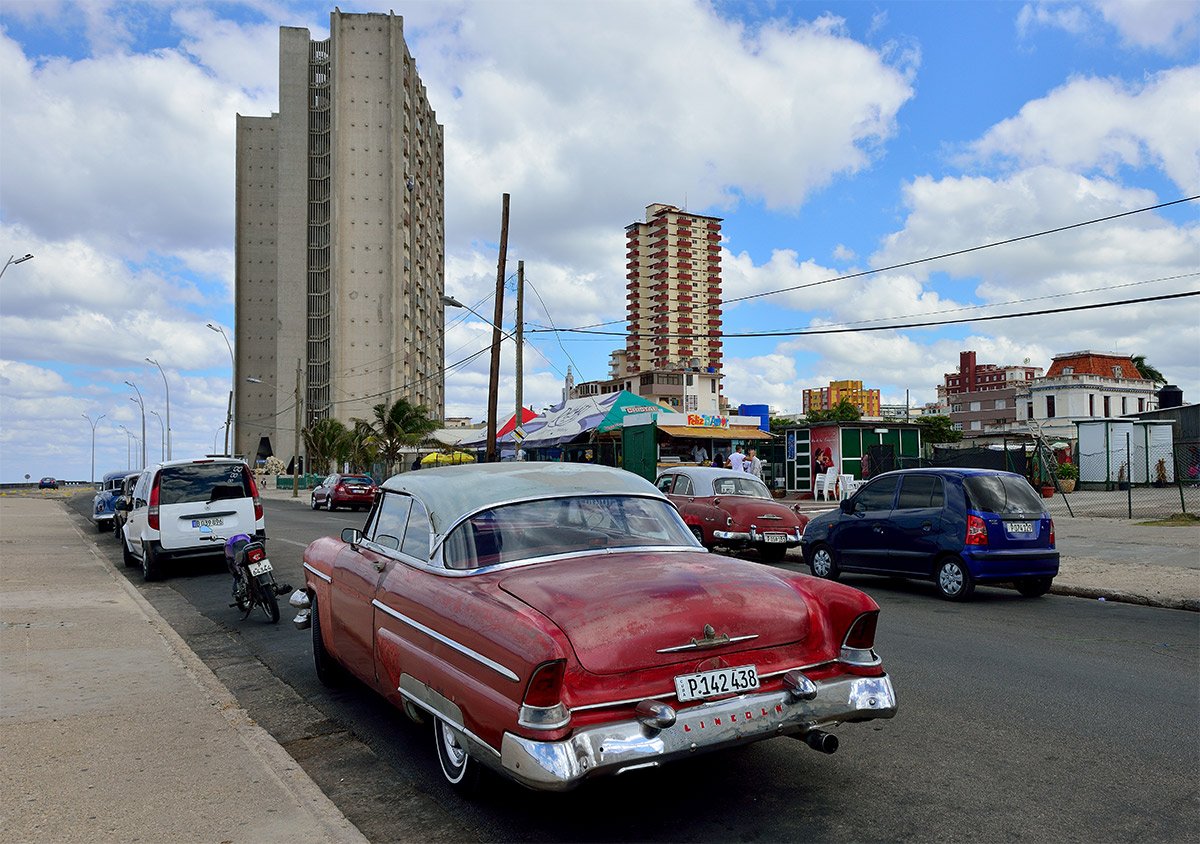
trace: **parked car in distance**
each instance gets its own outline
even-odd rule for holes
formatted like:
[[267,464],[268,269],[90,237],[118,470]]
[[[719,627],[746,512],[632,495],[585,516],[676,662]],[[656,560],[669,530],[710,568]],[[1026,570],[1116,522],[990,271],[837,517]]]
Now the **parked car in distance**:
[[897,706],[892,684],[873,648],[879,606],[863,592],[796,573],[707,553],[656,486],[627,471],[587,464],[516,462],[455,466],[401,474],[386,481],[363,531],[351,528],[309,544],[302,557],[306,584],[292,596],[298,628],[311,627],[316,675],[329,685],[348,672],[420,722],[431,722],[439,764],[449,783],[468,788],[484,766],[535,790],[566,790],[591,777],[650,767],[701,752],[789,734],[828,754],[837,748],[830,724],[893,717]]
[[92,519],[99,533],[112,530],[114,514],[114,505],[120,496],[126,472],[122,471],[108,472],[103,476],[93,500],[92,513]]
[[58,481],[52,477],[44,477],[39,480],[38,489],[58,489]]
[[164,576],[171,560],[202,555],[223,554],[223,546],[206,540],[201,528],[207,527],[226,537],[242,533],[266,540],[264,513],[252,472],[243,461],[229,458],[206,458],[158,463],[143,470],[138,477],[131,502],[117,504],[121,508],[129,507],[122,533],[122,549],[126,565],[141,565],[144,579],[151,582]]
[[133,492],[141,470],[124,474],[120,493],[114,501],[114,511],[112,525],[115,538],[119,541],[123,541],[123,529],[128,513],[132,508]]
[[348,507],[354,510],[369,509],[374,502],[378,489],[373,479],[366,475],[334,473],[324,478],[320,484],[311,491],[311,508],[315,510],[323,506],[327,510],[332,511],[340,507]]
[[738,470],[689,466],[667,469],[660,472],[656,485],[676,506],[691,531],[705,547],[755,548],[766,561],[776,562],[783,559],[788,548],[798,547],[809,518],[796,508],[773,499],[766,485],[757,477]]
[[843,572],[859,572],[933,580],[943,598],[962,601],[971,595],[977,583],[1012,582],[1024,597],[1045,595],[1059,569],[1059,553],[1056,548],[1053,522],[1039,495],[1021,475],[988,469],[941,468],[894,471],[875,477],[834,510],[811,519],[804,535],[803,554],[814,575],[834,580]]

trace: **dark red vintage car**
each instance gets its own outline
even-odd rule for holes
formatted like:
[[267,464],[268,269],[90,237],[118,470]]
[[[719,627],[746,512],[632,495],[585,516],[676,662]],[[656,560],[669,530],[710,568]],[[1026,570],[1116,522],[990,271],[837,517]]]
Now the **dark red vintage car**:
[[896,697],[873,646],[879,607],[866,594],[839,584],[713,554],[702,548],[667,500],[650,483],[626,471],[584,464],[505,463],[440,468],[397,476],[386,482],[364,528],[315,541],[304,552],[305,585],[292,596],[300,629],[311,626],[316,672],[323,683],[334,683],[348,671],[420,722],[432,722],[439,763],[449,782],[466,787],[487,767],[533,789],[567,790],[587,778],[649,767],[696,753],[789,734],[826,753],[835,751],[838,739],[827,730],[840,723],[893,717]]
[[689,528],[706,547],[753,548],[767,561],[776,562],[784,559],[787,549],[799,546],[808,520],[797,508],[774,500],[765,484],[755,476],[738,470],[689,466],[662,470],[657,479],[657,486],[675,504]]

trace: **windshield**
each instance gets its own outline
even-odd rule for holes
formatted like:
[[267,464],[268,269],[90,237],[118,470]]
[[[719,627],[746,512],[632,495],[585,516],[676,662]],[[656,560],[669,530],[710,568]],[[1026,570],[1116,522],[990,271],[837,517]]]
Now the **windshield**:
[[717,496],[725,496],[732,495],[766,499],[773,498],[764,483],[755,477],[747,475],[746,477],[722,477],[713,480],[713,494]]
[[343,476],[340,482],[347,486],[353,487],[370,486],[374,483],[371,478],[363,476]]
[[160,505],[166,505],[251,497],[249,478],[244,464],[232,463],[208,463],[169,467],[162,469],[160,483]]
[[481,511],[455,528],[444,542],[443,557],[447,568],[464,570],[546,556],[612,548],[659,546],[698,547],[695,539],[673,507],[664,500],[626,496],[597,495],[522,502]]
[[1002,515],[1013,515],[1040,516],[1043,511],[1042,501],[1024,477],[1008,474],[970,476],[964,479],[964,484],[967,494],[969,508],[981,512],[987,512]]

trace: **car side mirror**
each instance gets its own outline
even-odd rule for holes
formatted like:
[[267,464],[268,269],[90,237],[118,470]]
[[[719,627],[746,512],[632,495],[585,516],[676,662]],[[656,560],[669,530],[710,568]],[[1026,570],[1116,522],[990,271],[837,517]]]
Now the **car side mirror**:
[[355,547],[362,541],[362,533],[358,528],[348,527],[342,529],[340,537],[343,542]]
[[119,499],[114,502],[114,510],[124,511],[128,511],[132,508],[129,502],[124,500]]
[[846,514],[852,514],[854,511],[854,501],[852,497],[841,501],[839,505],[841,511]]

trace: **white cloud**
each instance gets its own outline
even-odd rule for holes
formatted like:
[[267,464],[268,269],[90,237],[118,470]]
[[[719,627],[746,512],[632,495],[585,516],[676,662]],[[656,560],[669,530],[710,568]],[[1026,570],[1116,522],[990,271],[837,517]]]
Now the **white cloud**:
[[1184,195],[1194,193],[1200,182],[1200,98],[1200,65],[1163,71],[1134,86],[1113,79],[1076,78],[1043,98],[1026,103],[1017,115],[997,124],[969,148],[976,161],[1008,161],[1025,167],[1041,164],[1083,171],[1097,170],[1112,176],[1119,166],[1163,169]]
[[1040,0],[1023,5],[1017,16],[1017,30],[1022,37],[1028,37],[1036,28],[1055,28],[1077,37],[1091,38],[1101,33],[1107,27],[1114,29],[1124,46],[1158,51],[1171,55],[1195,49],[1197,24],[1200,19],[1200,4],[1193,0],[1096,0],[1085,3],[1077,3]]

